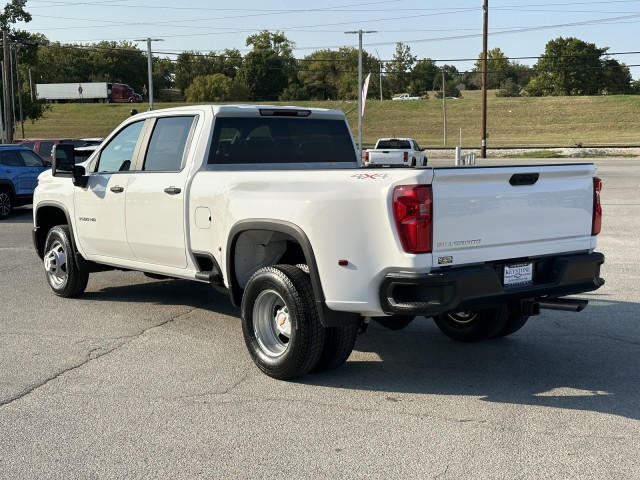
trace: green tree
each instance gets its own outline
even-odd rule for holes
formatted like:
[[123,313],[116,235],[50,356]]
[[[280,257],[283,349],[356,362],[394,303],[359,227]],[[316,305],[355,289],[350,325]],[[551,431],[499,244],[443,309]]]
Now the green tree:
[[297,83],[297,65],[292,53],[293,45],[282,32],[270,32],[265,30],[247,37],[246,46],[252,46],[252,50],[245,55],[242,64],[237,73],[237,78],[246,85],[251,95],[251,99],[257,101],[270,101],[277,100],[281,94],[290,83]]
[[148,78],[148,62],[145,54],[135,44],[125,41],[119,42],[103,41],[91,45],[88,49],[89,53],[88,59],[91,70],[88,75],[83,78],[74,79],[73,81],[95,81],[127,83],[140,93]]
[[21,21],[27,23],[32,20],[32,16],[24,9],[26,5],[26,0],[13,0],[6,4],[0,15],[0,28],[4,31],[11,31],[11,24]]
[[572,37],[568,38],[559,37],[547,43],[543,54],[535,65],[536,76],[532,78],[527,88],[529,95],[533,92],[543,95],[594,95],[599,94],[603,78],[603,61],[602,57],[609,48],[600,48],[593,44]]
[[417,95],[421,96],[428,95],[428,92],[432,90],[436,79],[441,73],[434,60],[427,58],[417,61],[411,72],[410,79],[411,79],[408,88],[409,93],[413,95]]
[[321,100],[338,100],[340,78],[344,71],[344,67],[343,60],[339,52],[332,50],[326,49],[316,51],[306,56],[300,63],[300,67],[298,76],[300,81],[312,99]]
[[246,101],[249,97],[249,92],[244,86],[235,80],[221,73],[216,74],[196,77],[192,83],[185,91],[187,102],[224,102],[233,100],[240,101]]
[[[499,47],[487,51],[487,89],[497,89],[509,78],[513,79],[514,74],[511,63]],[[482,53],[480,53],[473,68],[474,78],[481,82],[482,66]],[[480,83],[477,87],[481,87]]]
[[391,61],[386,64],[386,79],[394,93],[403,93],[407,91],[411,78],[411,72],[417,58],[411,54],[410,47],[399,41],[396,45],[396,51]]
[[629,68],[624,64],[620,63],[614,59],[603,59],[602,83],[600,93],[607,94],[628,94],[633,93],[633,80]]
[[516,97],[520,96],[520,88],[512,78],[507,78],[501,85],[500,89],[497,90],[495,94],[498,97]]
[[[338,92],[338,99],[354,100],[358,98],[358,75],[359,53],[358,48],[350,47],[343,47],[338,50],[341,72],[339,79]],[[367,98],[376,98],[379,94],[379,78],[380,64],[379,60],[371,55],[367,51],[362,51],[362,80],[364,81],[368,74],[371,74]]]
[[242,57],[240,51],[236,49],[226,49],[221,53],[213,51],[207,54],[203,54],[193,51],[186,51],[179,54],[176,60],[174,69],[175,77],[175,87],[179,89],[184,93],[197,76],[205,76],[220,73],[231,78],[235,78],[237,71],[242,64]]

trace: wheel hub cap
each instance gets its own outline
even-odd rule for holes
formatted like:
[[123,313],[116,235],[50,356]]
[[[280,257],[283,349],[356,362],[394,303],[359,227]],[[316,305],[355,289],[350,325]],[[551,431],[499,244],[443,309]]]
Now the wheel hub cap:
[[47,252],[44,258],[44,264],[45,272],[54,278],[62,280],[62,279],[66,274],[65,270],[66,264],[66,255],[64,249],[59,245],[54,245],[52,249]]

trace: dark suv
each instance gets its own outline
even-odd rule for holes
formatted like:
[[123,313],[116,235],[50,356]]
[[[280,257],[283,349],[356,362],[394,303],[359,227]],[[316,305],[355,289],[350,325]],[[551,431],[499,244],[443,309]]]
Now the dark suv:
[[7,218],[13,207],[32,203],[34,190],[37,184],[37,176],[50,167],[50,163],[45,161],[29,148],[17,145],[0,145],[0,220]]

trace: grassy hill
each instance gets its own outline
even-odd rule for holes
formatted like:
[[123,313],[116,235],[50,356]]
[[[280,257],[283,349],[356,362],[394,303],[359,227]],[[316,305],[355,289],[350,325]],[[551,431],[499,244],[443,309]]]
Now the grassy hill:
[[[489,91],[487,102],[487,147],[516,147],[573,146],[579,143],[586,147],[607,145],[640,146],[640,96],[556,97],[530,98],[499,98]],[[443,101],[433,98],[415,101],[393,101],[367,100],[363,124],[363,144],[370,145],[380,136],[405,136],[415,138],[421,145],[433,148],[460,145],[464,148],[479,148],[481,143],[481,95],[479,91],[463,92],[464,98],[446,101],[447,141],[445,146],[443,133],[444,128]],[[51,111],[35,123],[24,122],[24,137],[41,138],[70,137],[104,137],[130,115],[131,107],[143,112],[148,104],[54,104]],[[357,102],[337,101],[295,102],[303,106],[341,109],[345,112],[357,140]],[[181,103],[154,103],[156,109],[181,105]],[[14,137],[22,138],[22,127],[18,123]]]

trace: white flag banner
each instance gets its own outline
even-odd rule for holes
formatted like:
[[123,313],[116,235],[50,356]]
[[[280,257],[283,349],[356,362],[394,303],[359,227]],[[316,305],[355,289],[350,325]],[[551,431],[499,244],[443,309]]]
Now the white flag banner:
[[362,110],[361,112],[362,118],[364,115],[365,105],[366,101],[369,83],[371,75],[371,73],[369,73],[364,82],[362,89],[362,107],[361,105]]

